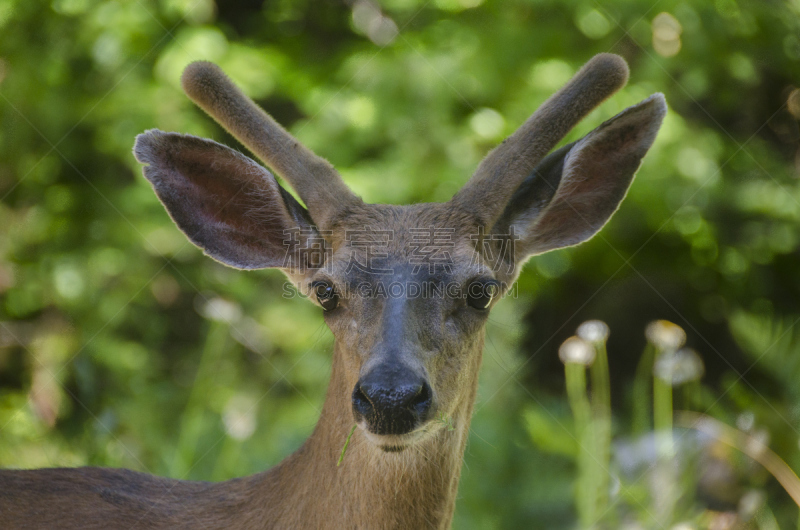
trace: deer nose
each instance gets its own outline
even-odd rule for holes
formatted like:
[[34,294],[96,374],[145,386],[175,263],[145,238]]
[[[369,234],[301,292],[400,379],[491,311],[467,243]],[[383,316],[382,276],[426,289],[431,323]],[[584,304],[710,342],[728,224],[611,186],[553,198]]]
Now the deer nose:
[[409,433],[428,416],[432,402],[432,392],[428,383],[421,377],[406,369],[382,369],[378,368],[363,378],[356,384],[352,397],[354,413],[357,419],[364,418],[371,433],[382,435],[399,435]]

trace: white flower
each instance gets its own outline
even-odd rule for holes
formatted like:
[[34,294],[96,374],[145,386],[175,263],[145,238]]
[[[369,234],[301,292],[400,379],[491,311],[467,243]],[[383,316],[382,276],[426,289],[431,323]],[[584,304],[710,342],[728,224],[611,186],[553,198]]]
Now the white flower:
[[598,320],[590,320],[583,323],[577,328],[576,335],[587,342],[599,342],[607,340],[610,332],[608,326],[605,322]]
[[586,365],[587,366],[592,364],[595,358],[595,351],[593,345],[578,337],[574,336],[567,339],[559,348],[559,357],[562,363],[566,364],[570,363]]
[[671,322],[664,320],[658,320],[650,323],[646,328],[645,334],[648,341],[659,349],[667,351],[670,350],[676,350],[684,344],[686,339],[686,333],[681,327]]

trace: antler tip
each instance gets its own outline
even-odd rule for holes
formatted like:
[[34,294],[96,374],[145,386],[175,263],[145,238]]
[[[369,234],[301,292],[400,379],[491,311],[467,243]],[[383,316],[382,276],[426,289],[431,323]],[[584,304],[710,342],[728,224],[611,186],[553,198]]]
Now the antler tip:
[[209,89],[219,84],[219,82],[225,79],[225,75],[217,65],[208,61],[197,61],[191,63],[185,68],[181,78],[181,85],[185,93],[191,98],[196,101],[209,91]]
[[615,91],[623,87],[627,83],[629,76],[629,68],[625,59],[618,55],[609,53],[601,53],[596,55],[584,65],[584,71],[591,74],[596,83],[608,86],[610,90]]

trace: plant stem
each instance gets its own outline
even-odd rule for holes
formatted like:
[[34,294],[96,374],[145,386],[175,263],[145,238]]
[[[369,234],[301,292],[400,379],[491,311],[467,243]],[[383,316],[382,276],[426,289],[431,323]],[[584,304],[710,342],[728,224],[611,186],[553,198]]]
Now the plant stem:
[[645,348],[638,364],[633,385],[633,421],[632,430],[635,435],[640,435],[650,430],[651,393],[650,389],[653,373],[653,367],[655,355],[655,348],[649,341]]
[[671,384],[657,377],[654,377],[653,397],[654,409],[654,421],[656,438],[659,446],[659,455],[668,458],[673,455],[672,439],[673,417],[673,390]]
[[[672,460],[675,455],[673,435],[673,392],[672,381],[666,381],[651,371],[651,375],[653,382],[653,410],[655,442],[657,451],[656,472],[660,479],[661,483],[656,499],[655,511],[658,521],[670,522],[674,514],[675,503],[677,499],[678,482]],[[664,351],[656,348],[653,365],[658,364],[660,355],[665,355]]]
[[576,496],[576,503],[579,517],[582,527],[586,528],[594,522],[595,516],[595,497],[592,490],[594,483],[592,469],[593,456],[591,450],[591,407],[587,395],[585,365],[576,363],[565,363],[565,376],[568,396],[575,423],[576,436],[578,440],[579,448],[577,461],[578,469],[578,476]]
[[610,486],[610,475],[611,411],[610,380],[605,340],[594,342],[596,357],[590,369],[592,388],[592,399],[595,459],[594,463],[595,475],[596,508],[599,513],[604,513],[607,509]]

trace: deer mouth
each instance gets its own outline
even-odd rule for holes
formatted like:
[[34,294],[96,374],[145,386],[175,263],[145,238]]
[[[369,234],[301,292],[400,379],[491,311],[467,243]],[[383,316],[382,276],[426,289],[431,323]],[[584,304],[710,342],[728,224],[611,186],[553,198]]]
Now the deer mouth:
[[426,426],[422,426],[410,432],[403,434],[378,434],[370,432],[368,424],[360,424],[361,427],[367,440],[378,448],[387,453],[399,453],[418,442],[424,437],[427,431]]

